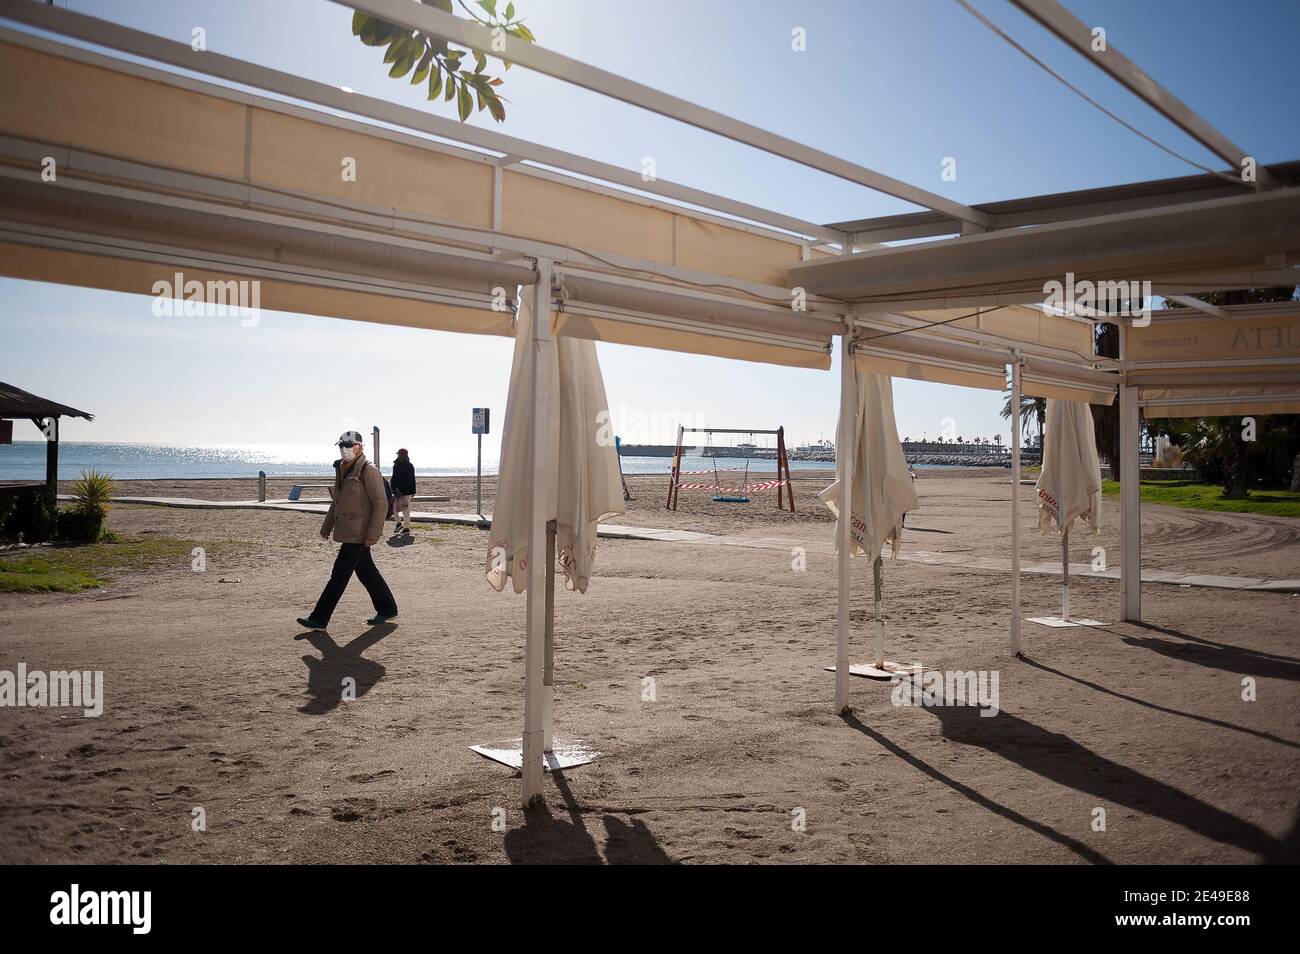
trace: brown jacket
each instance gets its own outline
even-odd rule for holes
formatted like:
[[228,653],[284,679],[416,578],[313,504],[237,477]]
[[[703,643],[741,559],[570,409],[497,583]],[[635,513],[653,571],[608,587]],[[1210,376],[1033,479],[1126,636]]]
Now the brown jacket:
[[367,539],[377,540],[381,537],[387,512],[387,499],[380,471],[361,455],[351,466],[341,480],[336,478],[334,497],[321,529],[322,535],[327,536],[332,532],[335,541],[341,543],[365,543]]

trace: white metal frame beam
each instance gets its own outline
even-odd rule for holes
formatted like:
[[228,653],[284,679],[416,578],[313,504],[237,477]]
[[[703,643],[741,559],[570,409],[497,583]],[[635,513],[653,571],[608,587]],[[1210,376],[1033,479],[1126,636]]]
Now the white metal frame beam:
[[1012,352],[1011,360],[1010,403],[1012,412],[1011,419],[1012,440],[1011,483],[1011,580],[1012,610],[1010,620],[1010,648],[1013,656],[1020,656],[1022,651],[1021,638],[1022,629],[1021,624],[1020,520],[1021,440],[1022,417],[1021,412],[1021,370],[1019,353]]
[[[1076,17],[1056,0],[1010,0],[1019,8],[1168,119],[1240,173],[1249,155],[1173,94],[1158,83],[1111,44],[1108,39],[1104,51],[1094,52],[1092,29]],[[1257,163],[1255,187],[1266,188],[1275,184],[1266,169]]]
[[[1119,212],[1154,208],[1241,194],[1250,191],[1251,184],[1243,182],[1233,185],[1218,174],[1205,173],[1193,175],[975,204],[974,208],[991,216],[996,230],[1092,217]],[[961,231],[960,221],[929,211],[826,223],[828,228],[856,234],[859,243],[878,242],[955,235]],[[1280,183],[1294,183],[1300,176],[1300,162],[1273,163],[1269,170]]]
[[1121,484],[1120,500],[1121,522],[1121,619],[1128,622],[1142,622],[1141,591],[1140,463],[1139,459],[1141,416],[1138,386],[1127,385],[1120,388],[1119,395],[1121,457],[1118,478]]
[[[970,207],[736,119],[517,38],[507,36],[495,38],[487,27],[410,0],[333,0],[342,5],[494,57],[503,57],[515,64],[693,126],[912,203],[953,216],[963,222],[986,228],[992,223],[989,216]],[[504,42],[504,51],[494,50],[494,38]]]
[[1188,307],[1217,318],[1226,319],[1231,319],[1231,314],[1224,309],[1188,295],[1168,295],[1167,298]]
[[533,372],[531,406],[529,418],[532,467],[528,532],[529,561],[527,569],[526,598],[525,682],[524,728],[521,747],[522,800],[525,807],[543,796],[544,760],[550,711],[546,701],[545,676],[546,635],[552,624],[547,613],[553,610],[546,593],[546,560],[537,558],[547,549],[548,499],[547,488],[553,485],[554,447],[551,437],[553,417],[558,411],[551,402],[555,343],[551,328],[551,289],[552,263],[544,258],[535,262],[539,282],[523,291],[532,297],[533,319],[528,347],[532,350]]
[[841,370],[839,424],[837,437],[836,476],[839,483],[836,530],[837,570],[837,632],[834,707],[834,714],[839,715],[849,710],[849,687],[850,673],[849,650],[851,594],[851,516],[854,455],[844,451],[854,446],[853,433],[857,404],[857,381],[851,328],[840,337],[840,354]]

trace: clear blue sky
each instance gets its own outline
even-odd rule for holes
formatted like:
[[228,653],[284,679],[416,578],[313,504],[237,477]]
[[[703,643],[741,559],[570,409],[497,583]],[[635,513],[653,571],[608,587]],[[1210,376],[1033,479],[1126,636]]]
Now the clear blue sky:
[[[1197,171],[1149,145],[1078,99],[949,0],[851,0],[793,3],[770,0],[515,0],[541,44],[967,203],[1188,174]],[[344,419],[379,424],[399,444],[470,448],[469,407],[483,404],[504,412],[511,341],[270,313],[255,330],[222,320],[154,318],[144,297],[0,280],[0,378],[96,412],[95,423],[68,422],[64,438],[202,444],[329,443]],[[1300,158],[1300,128],[1293,97],[1300,84],[1300,2],[1244,0],[1228,7],[1212,0],[1067,0],[1076,14],[1264,163]],[[829,221],[908,210],[906,204],[516,67],[507,74],[508,133],[635,169],[653,155],[660,176],[812,220]],[[350,12],[326,0],[60,0],[58,4],[188,42],[193,26],[205,27],[211,49],[433,110],[406,82],[389,80],[379,56],[350,36]],[[785,427],[793,442],[834,435],[838,376],[601,344],[600,355],[614,415],[635,410],[665,421],[680,413],[719,426]],[[1208,153],[1002,0],[977,0],[977,6],[1085,90],[1162,141],[1205,165],[1220,166]],[[1007,434],[999,394],[900,381],[895,384],[900,434],[935,436],[949,417],[963,436]],[[807,30],[807,52],[790,49],[794,26]],[[941,161],[957,159],[957,181],[941,181]],[[669,434],[629,435],[667,441]]]

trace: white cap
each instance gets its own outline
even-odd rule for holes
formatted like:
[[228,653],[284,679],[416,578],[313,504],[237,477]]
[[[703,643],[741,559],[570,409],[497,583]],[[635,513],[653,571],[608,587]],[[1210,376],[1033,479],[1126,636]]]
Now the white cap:
[[350,442],[359,445],[363,445],[364,439],[360,433],[355,431],[345,431],[340,436],[336,444],[342,444],[346,442]]

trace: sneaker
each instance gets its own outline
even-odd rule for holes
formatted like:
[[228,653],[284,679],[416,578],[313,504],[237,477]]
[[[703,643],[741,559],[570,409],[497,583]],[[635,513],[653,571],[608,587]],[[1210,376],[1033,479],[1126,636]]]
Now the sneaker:
[[367,625],[380,625],[390,621],[396,618],[398,614],[396,612],[390,615],[376,614],[367,620]]
[[406,529],[403,524],[399,522],[395,527],[393,534],[395,536],[400,535],[406,532]]
[[328,625],[318,622],[308,615],[307,617],[300,617],[296,620],[298,624],[306,629],[316,631],[326,631]]

